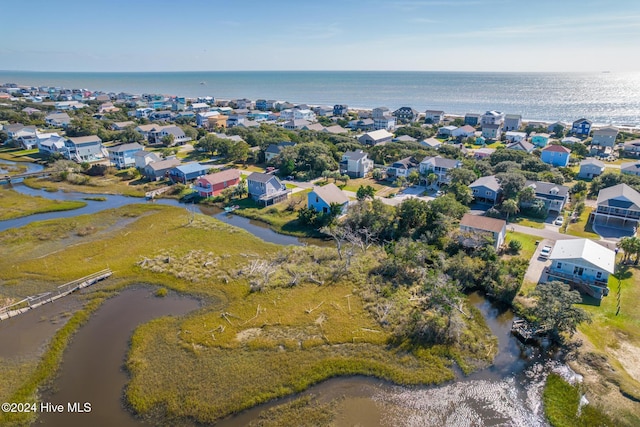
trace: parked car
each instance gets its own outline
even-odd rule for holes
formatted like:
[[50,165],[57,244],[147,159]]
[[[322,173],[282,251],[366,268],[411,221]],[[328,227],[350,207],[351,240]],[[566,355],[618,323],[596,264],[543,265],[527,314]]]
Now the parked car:
[[558,226],[562,226],[564,220],[562,216],[558,216],[554,222],[554,224]]
[[540,257],[546,259],[549,257],[552,249],[552,247],[548,245],[547,245],[543,247],[540,253]]

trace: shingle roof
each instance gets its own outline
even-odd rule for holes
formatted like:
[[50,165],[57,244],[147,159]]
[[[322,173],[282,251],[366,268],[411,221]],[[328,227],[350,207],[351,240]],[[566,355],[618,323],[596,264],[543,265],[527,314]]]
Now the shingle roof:
[[525,184],[527,186],[533,187],[537,195],[555,195],[563,197],[568,196],[569,188],[565,186],[553,183],[538,181],[533,181],[527,180]]
[[137,143],[129,143],[127,144],[123,144],[109,148],[108,151],[116,153],[121,152],[136,150],[143,150],[143,146]]
[[181,163],[179,159],[168,159],[160,161],[151,163],[146,166],[149,167],[153,170],[156,171],[160,170],[169,169],[177,166]]
[[357,161],[369,155],[361,150],[357,151],[349,151],[344,153],[342,157],[348,157],[350,160]]
[[346,203],[350,200],[345,193],[333,183],[331,183],[324,186],[314,186],[312,191],[316,193],[322,200],[329,204],[334,203],[342,204]]
[[240,178],[240,171],[237,169],[229,169],[211,174],[204,175],[200,178],[207,181],[213,185],[229,181]]
[[274,175],[261,173],[257,172],[253,173],[247,177],[247,181],[253,181],[257,182],[266,183],[270,181],[270,180],[274,178],[278,179]]
[[569,149],[561,145],[549,145],[542,150],[542,151],[546,151],[563,153],[567,153],[567,154],[571,152]]
[[366,133],[364,135],[368,136],[374,140],[379,140],[392,137],[393,136],[391,133],[384,129],[379,129],[381,130],[377,130]]
[[[625,184],[619,184],[617,185],[600,190],[597,201],[598,206],[624,207],[626,209],[632,209],[640,212],[640,194],[632,188]],[[621,204],[621,199],[626,199],[628,202],[623,206]]]
[[485,187],[492,190],[496,192],[500,190],[500,185],[494,174],[489,176],[485,176],[479,178],[469,185],[470,188],[479,187]]
[[67,139],[73,143],[76,144],[90,143],[97,142],[102,142],[100,138],[96,135],[89,135],[91,136],[73,137],[68,137]]
[[435,156],[433,157],[429,156],[424,159],[421,163],[429,163],[435,165],[433,166],[449,169],[458,167],[459,162],[458,160],[450,159],[439,156]]
[[595,242],[588,239],[571,239],[567,240],[558,240],[555,245],[550,255],[550,260],[562,260],[581,259],[601,269],[610,273],[614,273],[615,261],[615,252]]
[[533,150],[535,146],[532,144],[526,141],[519,141],[510,144],[505,147],[508,149],[514,149],[518,150],[519,149],[523,151],[529,152],[533,151]]
[[465,226],[480,230],[494,232],[501,232],[506,224],[504,220],[483,216],[466,213],[463,217],[460,222],[460,226]]
[[604,162],[601,161],[593,158],[586,158],[580,162],[580,167],[590,165],[592,165],[602,169],[602,168],[606,167],[605,166]]
[[190,163],[182,165],[176,166],[175,168],[184,174],[195,173],[193,172],[198,172],[209,169],[209,167],[196,162],[192,162],[194,163]]

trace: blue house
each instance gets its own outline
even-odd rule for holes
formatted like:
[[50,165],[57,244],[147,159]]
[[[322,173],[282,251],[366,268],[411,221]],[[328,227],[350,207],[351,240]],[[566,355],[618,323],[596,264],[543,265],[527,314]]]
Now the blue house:
[[181,183],[185,184],[190,181],[196,180],[198,177],[206,175],[208,170],[209,170],[209,166],[202,165],[196,162],[177,166],[170,170],[169,175],[170,179],[175,183]]
[[247,177],[248,195],[258,203],[267,206],[286,200],[291,191],[274,175],[255,172]]
[[573,122],[571,132],[577,135],[588,136],[591,130],[592,121],[585,119],[587,118],[583,118]]
[[559,145],[549,145],[542,150],[541,154],[541,158],[542,162],[558,167],[566,167],[568,164],[571,151],[567,148],[563,146]]
[[136,165],[135,157],[135,153],[144,150],[143,146],[137,143],[130,143],[126,144],[123,144],[113,147],[108,148],[110,162],[117,168],[120,169],[132,167]]
[[342,209],[340,213],[345,214],[347,209],[349,199],[343,191],[334,184],[331,183],[324,186],[314,186],[311,192],[308,193],[308,202],[307,207],[314,210],[319,213],[330,213],[332,203],[340,205]]

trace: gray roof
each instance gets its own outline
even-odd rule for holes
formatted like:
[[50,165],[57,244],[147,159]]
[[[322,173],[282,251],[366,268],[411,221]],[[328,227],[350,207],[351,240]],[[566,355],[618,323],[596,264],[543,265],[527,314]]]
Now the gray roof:
[[282,143],[274,144],[269,144],[269,145],[265,151],[267,153],[272,153],[277,154],[281,152],[283,148],[290,146],[294,146],[297,144],[294,142],[280,142]]
[[597,201],[597,206],[608,206],[633,210],[640,211],[640,194],[632,188],[625,184],[620,184],[600,190]]
[[550,195],[563,197],[567,196],[569,192],[569,188],[565,186],[553,183],[537,181],[533,181],[527,180],[525,184],[526,186],[530,186],[534,188],[536,195]]
[[605,167],[605,163],[601,161],[594,158],[586,158],[580,162],[580,167],[591,165],[595,166],[601,169]]
[[588,239],[569,239],[567,240],[558,240],[555,245],[553,250],[550,255],[550,260],[564,260],[581,259],[601,269],[610,273],[614,273],[615,261],[615,252],[595,242]]
[[536,147],[534,145],[526,141],[520,141],[509,144],[505,147],[508,149],[512,149],[524,151],[529,152],[534,151],[532,150]]
[[415,142],[416,140],[416,138],[414,138],[408,135],[402,135],[398,137],[397,136],[394,140],[396,141],[403,142]]
[[453,159],[444,158],[440,156],[429,156],[424,159],[421,163],[430,163],[437,167],[448,169],[456,168],[460,161]]
[[274,178],[278,179],[275,175],[267,174],[256,172],[253,173],[247,177],[247,181],[253,181],[257,182],[266,183],[270,181],[270,180]]
[[168,160],[164,160],[156,162],[151,163],[146,166],[150,168],[155,171],[166,169],[170,169],[175,167],[181,164],[181,161],[178,159],[166,159]]
[[349,151],[344,153],[342,157],[347,157],[351,160],[356,161],[361,159],[367,157],[368,153],[364,152],[361,150],[357,151]]
[[395,168],[408,169],[413,168],[411,167],[415,167],[419,164],[411,157],[407,157],[394,162],[392,166]]
[[630,173],[637,174],[640,170],[640,161],[635,161],[637,162],[633,162],[621,163],[620,168],[622,173]]
[[67,139],[74,144],[94,143],[96,142],[100,143],[103,141],[96,135],[89,135],[91,136],[73,137],[68,137]]
[[494,174],[489,176],[485,176],[479,178],[469,185],[470,188],[479,187],[484,187],[489,189],[497,193],[501,188]]
[[108,148],[109,153],[110,152],[122,152],[136,150],[144,150],[143,146],[137,143],[126,143],[128,144],[123,144],[116,146]]

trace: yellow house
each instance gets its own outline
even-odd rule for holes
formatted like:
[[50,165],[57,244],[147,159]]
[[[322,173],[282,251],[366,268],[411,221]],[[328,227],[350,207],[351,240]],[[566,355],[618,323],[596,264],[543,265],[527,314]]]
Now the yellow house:
[[227,126],[227,122],[228,116],[224,115],[220,114],[222,115],[219,115],[208,117],[208,129],[222,128],[226,128]]

